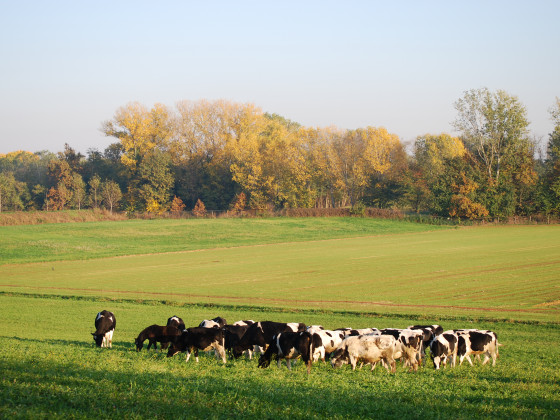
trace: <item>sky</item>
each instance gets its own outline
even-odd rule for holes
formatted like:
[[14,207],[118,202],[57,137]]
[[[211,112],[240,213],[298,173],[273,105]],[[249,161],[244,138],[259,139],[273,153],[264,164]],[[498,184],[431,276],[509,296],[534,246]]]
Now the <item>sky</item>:
[[475,1],[306,1],[140,1],[0,1],[0,154],[18,150],[62,152],[65,143],[85,155],[90,148],[102,151],[117,139],[105,136],[99,131],[103,121],[112,119],[118,108],[136,100],[151,108],[157,102],[173,107],[181,100],[222,100],[255,104],[265,112],[276,113],[306,126],[351,129],[368,126],[383,127],[409,144],[422,134],[456,133],[451,123],[458,116],[453,104],[469,90],[486,87],[492,91],[502,90],[517,97],[527,110],[531,134],[545,144],[553,127],[548,111],[560,94],[560,0],[504,1],[495,0]]

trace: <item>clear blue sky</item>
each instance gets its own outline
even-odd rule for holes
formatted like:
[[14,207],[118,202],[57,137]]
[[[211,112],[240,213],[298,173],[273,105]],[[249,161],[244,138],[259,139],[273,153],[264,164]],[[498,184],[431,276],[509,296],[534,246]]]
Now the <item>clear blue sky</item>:
[[426,133],[454,132],[450,124],[457,116],[453,104],[467,90],[486,87],[493,91],[502,89],[515,96],[526,106],[533,134],[546,140],[553,127],[547,111],[560,95],[560,1],[284,1],[52,1],[0,0],[0,154],[16,150],[62,150],[65,142],[84,154],[89,147],[102,150],[116,139],[104,137],[99,131],[102,121],[111,119],[118,107],[137,100],[150,107],[157,102],[172,106],[179,100],[218,99],[253,103],[267,112],[277,113],[307,126],[337,126],[341,128],[383,126],[406,142]]

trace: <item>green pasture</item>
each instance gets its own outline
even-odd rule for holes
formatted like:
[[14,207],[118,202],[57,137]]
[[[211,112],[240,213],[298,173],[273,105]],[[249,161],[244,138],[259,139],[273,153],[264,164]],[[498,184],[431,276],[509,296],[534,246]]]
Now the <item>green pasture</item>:
[[[137,354],[132,342],[140,330],[153,323],[163,324],[170,315],[180,315],[188,325],[196,325],[203,319],[222,315],[230,322],[242,319],[297,321],[333,328],[345,326],[402,327],[425,319],[411,315],[377,316],[341,311],[240,308],[231,306],[104,300],[98,298],[0,294],[0,418],[224,418],[424,418],[558,418],[560,414],[559,328],[557,324],[521,322],[473,321],[448,317],[443,320],[430,318],[448,328],[471,327],[495,330],[502,344],[497,366],[465,365],[436,372],[429,362],[416,373],[410,373],[399,365],[394,375],[379,367],[373,372],[366,368],[352,372],[347,365],[336,371],[329,364],[315,363],[309,376],[300,361],[291,372],[273,363],[268,369],[258,369],[256,360],[231,360],[224,366],[211,355],[202,355],[199,365],[192,360],[185,364],[184,354],[167,359],[164,353],[144,350]],[[102,309],[112,310],[118,319],[112,349],[95,348],[91,336],[95,314]]]
[[[384,418],[556,418],[560,417],[560,226],[541,226],[444,228],[404,222],[355,218],[309,219],[275,219],[122,221],[0,227],[0,418]],[[186,362],[183,355],[167,359],[161,352],[134,351],[133,340],[148,324],[164,324],[170,315],[180,315],[189,326],[219,315],[231,322],[247,319],[323,324],[326,328],[405,327],[413,323],[440,323],[446,328],[482,328],[496,331],[502,345],[497,366],[463,366],[436,372],[429,363],[414,374],[399,366],[394,375],[382,369],[351,371],[348,366],[336,371],[327,364],[315,363],[309,376],[300,362],[292,371],[275,366],[259,370],[256,360],[229,360],[225,367],[211,355],[202,355],[200,363]],[[95,315],[104,308],[115,312],[118,321],[112,349],[96,349],[91,336]]]
[[[560,321],[560,226],[475,227],[454,229],[433,227],[405,222],[350,218],[332,219],[273,219],[129,221],[123,222],[5,227],[0,228],[1,240],[0,291],[6,292],[79,296],[97,296],[109,299],[133,299],[185,303],[204,303],[225,305],[298,309],[324,309],[365,313],[398,314],[507,320]],[[27,253],[27,246],[48,237],[51,245],[39,255],[33,245]],[[119,257],[102,257],[108,251]]]
[[328,239],[427,231],[442,229],[442,227],[399,221],[366,218],[335,217],[331,218],[195,219],[171,219],[49,224],[35,225],[0,226],[0,264],[23,263],[47,261],[78,260],[130,255],[158,253],[289,242],[303,242]]

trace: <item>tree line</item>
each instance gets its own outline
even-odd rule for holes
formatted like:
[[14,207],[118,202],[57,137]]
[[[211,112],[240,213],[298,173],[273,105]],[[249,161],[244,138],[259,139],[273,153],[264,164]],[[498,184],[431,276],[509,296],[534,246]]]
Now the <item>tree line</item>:
[[102,152],[90,148],[85,156],[66,145],[61,152],[13,152],[0,156],[0,210],[54,210],[104,207],[113,210],[161,212],[188,209],[257,209],[357,207],[396,208],[442,216],[474,219],[511,217],[538,214],[559,216],[560,212],[560,98],[549,109],[554,128],[549,135],[546,153],[537,157],[535,141],[530,137],[526,109],[518,98],[500,90],[493,92],[485,88],[467,91],[454,105],[457,115],[453,124],[459,135],[429,134],[418,136],[409,154],[400,139],[383,128],[368,127],[352,130],[306,127],[276,114],[265,113],[256,106],[225,101],[182,101],[172,108],[158,103],[149,108],[139,103],[131,103],[119,108],[111,119],[102,123],[102,132],[116,140]]

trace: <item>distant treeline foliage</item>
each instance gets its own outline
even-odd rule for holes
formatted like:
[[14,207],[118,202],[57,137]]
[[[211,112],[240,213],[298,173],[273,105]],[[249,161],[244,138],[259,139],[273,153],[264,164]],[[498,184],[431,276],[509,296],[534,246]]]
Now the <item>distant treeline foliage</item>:
[[275,114],[265,113],[253,105],[219,101],[179,102],[173,109],[159,103],[150,108],[138,103],[130,103],[118,109],[111,120],[103,122],[101,131],[116,140],[102,152],[91,148],[85,157],[66,144],[62,152],[13,152],[0,156],[0,211],[100,208],[132,212],[180,212],[186,209],[200,215],[212,209],[235,211],[349,207],[360,213],[362,208],[400,209],[444,217],[475,219],[491,219],[534,215],[559,216],[560,209],[560,98],[549,110],[555,128],[549,135],[546,152],[537,157],[535,141],[530,138],[525,106],[505,91],[469,90],[454,104],[457,114],[454,126],[460,134],[458,138],[447,134],[426,134],[417,138],[410,156],[400,139],[383,128],[368,127],[352,130],[306,127]]

